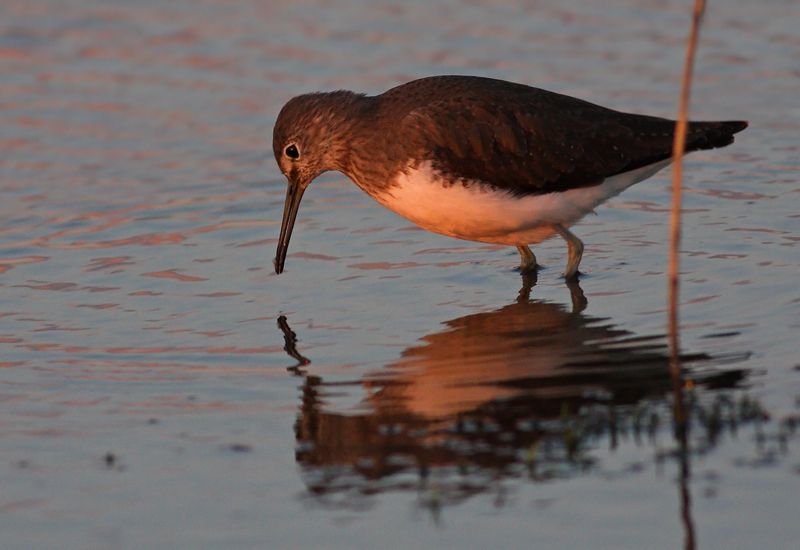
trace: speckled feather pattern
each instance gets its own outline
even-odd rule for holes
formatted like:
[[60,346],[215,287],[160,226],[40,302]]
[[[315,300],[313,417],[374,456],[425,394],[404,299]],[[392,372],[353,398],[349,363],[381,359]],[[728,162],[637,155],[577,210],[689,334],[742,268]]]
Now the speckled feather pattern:
[[[600,184],[606,178],[670,158],[675,121],[661,118],[619,112],[564,95],[506,81],[470,76],[435,76],[412,81],[371,97],[344,91],[297,96],[280,113],[274,134],[274,147],[279,148],[297,127],[314,133],[313,144],[320,147],[320,165],[313,167],[315,171],[340,170],[373,197],[392,186],[396,175],[417,163],[431,162],[438,173],[446,175],[442,185],[467,185],[479,182],[515,195],[544,194]],[[733,134],[747,127],[745,122],[691,122],[686,151],[726,146],[733,141]]]

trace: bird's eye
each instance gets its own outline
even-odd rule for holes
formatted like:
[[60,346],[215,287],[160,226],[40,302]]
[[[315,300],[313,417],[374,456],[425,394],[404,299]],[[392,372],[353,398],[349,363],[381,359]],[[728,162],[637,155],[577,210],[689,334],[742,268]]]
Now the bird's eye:
[[296,145],[294,144],[290,144],[285,148],[284,152],[286,156],[292,159],[298,159],[300,155],[299,151]]

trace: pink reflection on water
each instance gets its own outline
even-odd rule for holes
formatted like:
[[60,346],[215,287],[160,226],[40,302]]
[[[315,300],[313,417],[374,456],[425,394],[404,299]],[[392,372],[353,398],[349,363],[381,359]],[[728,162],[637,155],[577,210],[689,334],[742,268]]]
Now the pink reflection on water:
[[352,264],[347,267],[367,271],[378,270],[400,270],[413,268],[430,267],[444,268],[462,265],[468,265],[470,262],[466,260],[462,261],[437,262],[433,263],[405,262],[368,262]]
[[71,282],[51,282],[31,280],[29,284],[25,284],[11,285],[16,288],[28,288],[34,290],[38,290],[64,292],[70,292],[77,291],[93,293],[104,292],[110,292],[119,290],[119,287],[82,286]]
[[4,258],[0,259],[0,274],[4,273],[19,265],[41,263],[47,261],[50,257],[37,255],[35,256],[28,256],[12,258]]
[[736,191],[729,189],[695,189],[690,192],[697,194],[714,197],[722,199],[752,201],[766,199],[774,199],[775,195],[768,195],[760,193]]
[[[76,354],[97,353],[117,355],[151,355],[181,353],[195,353],[215,355],[255,355],[283,352],[282,346],[243,347],[231,346],[220,346],[216,347],[198,346],[163,346],[141,347],[132,346],[120,347],[102,347],[52,343],[26,343],[22,340],[18,342],[19,347],[33,351],[57,351]],[[190,328],[186,330],[193,332]]]
[[77,304],[73,307],[83,308],[87,308],[99,310],[113,309],[119,307],[119,304],[113,303],[105,303],[101,304]]
[[161,278],[171,279],[182,282],[196,282],[209,280],[207,278],[183,274],[174,269],[172,270],[168,270],[141,274],[146,277]]
[[91,259],[88,266],[83,270],[87,272],[100,271],[108,271],[111,273],[120,273],[125,271],[125,267],[135,265],[135,262],[133,261],[131,256],[118,256],[114,257],[104,257]]

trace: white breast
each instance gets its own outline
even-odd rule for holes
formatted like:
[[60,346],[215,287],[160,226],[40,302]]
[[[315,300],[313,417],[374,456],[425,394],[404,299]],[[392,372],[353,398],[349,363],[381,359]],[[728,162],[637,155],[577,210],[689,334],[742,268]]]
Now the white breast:
[[479,182],[469,182],[462,184],[446,185],[447,180],[433,169],[429,161],[401,173],[387,191],[375,197],[381,204],[418,225],[430,231],[466,240],[513,245],[538,243],[554,234],[553,224],[572,225],[604,201],[637,182],[651,176],[671,162],[667,160],[608,178],[598,185],[543,195],[515,196]]

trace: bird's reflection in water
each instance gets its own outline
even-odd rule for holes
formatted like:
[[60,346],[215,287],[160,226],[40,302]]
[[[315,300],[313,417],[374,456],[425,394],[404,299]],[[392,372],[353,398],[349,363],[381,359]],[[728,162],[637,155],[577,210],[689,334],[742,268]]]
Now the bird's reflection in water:
[[[299,364],[292,368],[304,375],[302,404],[296,424],[297,458],[312,496],[325,504],[359,507],[377,493],[402,490],[419,491],[420,503],[434,510],[480,493],[492,492],[502,505],[505,479],[528,478],[534,482],[569,477],[592,471],[598,447],[615,447],[621,438],[630,438],[642,445],[653,444],[659,431],[668,433],[671,422],[669,354],[663,338],[639,336],[615,326],[609,320],[584,314],[586,300],[576,283],[571,286],[570,306],[529,299],[534,281],[527,280],[515,302],[494,311],[469,315],[446,322],[445,329],[422,338],[422,342],[403,351],[399,360],[357,382],[366,390],[363,405],[357,412],[340,413],[334,408],[338,386],[300,370],[312,368],[295,347],[295,340],[284,318],[287,351]],[[744,370],[720,366],[711,356],[686,354],[681,358],[697,394],[714,393],[720,399],[706,405],[721,415],[743,410],[725,391],[711,393],[710,389],[735,388],[746,375]],[[711,418],[700,399],[692,399],[689,416]],[[709,431],[707,438],[712,448],[716,436]]]

